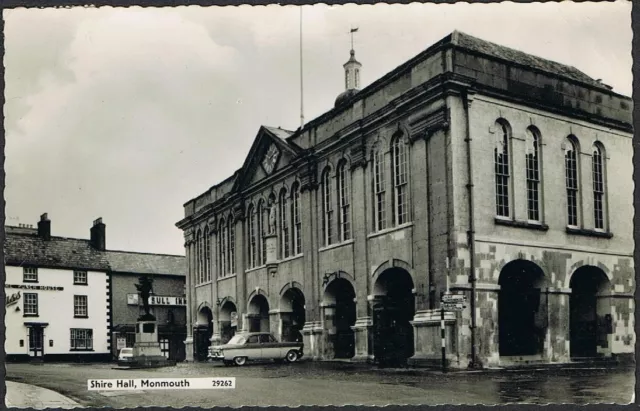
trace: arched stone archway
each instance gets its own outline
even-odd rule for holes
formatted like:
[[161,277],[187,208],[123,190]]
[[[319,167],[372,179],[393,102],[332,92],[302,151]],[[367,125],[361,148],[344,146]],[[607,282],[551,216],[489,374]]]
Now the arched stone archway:
[[247,316],[249,332],[270,332],[269,305],[266,297],[261,294],[256,294],[251,299],[249,303]]
[[498,302],[499,342],[499,352],[501,356],[518,356],[539,355],[543,353],[544,341],[548,327],[547,294],[542,291],[546,286],[546,278],[541,268],[531,261],[520,259],[507,263],[500,272],[499,281],[500,288]]
[[572,276],[570,282],[571,293],[569,301],[570,307],[570,353],[572,358],[593,357],[610,352],[608,336],[612,331],[611,306],[610,297],[611,287],[609,279],[601,269],[593,266],[584,266],[577,269]]
[[305,322],[305,300],[303,292],[298,287],[290,287],[281,295],[280,302],[280,317],[282,322],[281,335],[281,340],[289,342],[301,342],[303,338],[301,332]]
[[221,344],[227,343],[235,334],[237,330],[238,322],[237,312],[237,308],[233,301],[227,300],[222,305],[220,308],[219,318],[220,340]]
[[352,358],[355,354],[355,341],[354,332],[351,327],[354,326],[356,320],[355,291],[351,282],[344,278],[336,278],[331,281],[325,289],[323,300],[323,312],[325,328],[328,335],[328,350],[327,356],[335,358]]
[[375,281],[373,289],[373,335],[374,341],[373,348],[375,361],[382,366],[404,365],[409,357],[414,356],[414,342],[412,321],[415,314],[415,300],[413,292],[414,284],[410,274],[406,269],[398,267],[390,267],[381,273]]
[[210,340],[213,334],[213,315],[212,311],[208,305],[202,305],[199,309],[196,316],[197,324],[194,331],[194,357],[196,361],[207,361],[208,349],[211,343]]

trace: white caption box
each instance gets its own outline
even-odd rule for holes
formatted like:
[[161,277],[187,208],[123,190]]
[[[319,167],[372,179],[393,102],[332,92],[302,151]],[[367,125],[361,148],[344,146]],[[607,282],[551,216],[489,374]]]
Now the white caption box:
[[150,378],[128,379],[88,379],[87,386],[89,391],[116,391],[139,390],[155,390],[178,389],[235,389],[235,377],[212,377],[208,378]]

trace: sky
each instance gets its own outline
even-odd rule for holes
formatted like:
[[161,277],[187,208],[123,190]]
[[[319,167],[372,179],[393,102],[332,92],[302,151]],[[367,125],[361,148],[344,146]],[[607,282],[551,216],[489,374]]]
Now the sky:
[[[52,235],[87,239],[94,218],[103,217],[108,249],[184,255],[184,234],[174,226],[184,215],[183,204],[232,174],[241,166],[261,124],[295,130],[300,122],[300,12],[298,6],[247,6],[231,7],[17,9],[4,11],[5,40],[6,224],[36,224],[41,214],[47,212],[52,223]],[[351,27],[359,27],[355,37],[356,58],[362,63],[361,82],[364,87],[455,30],[573,66],[613,87],[615,92],[632,96],[631,1],[590,3],[550,3],[446,4],[303,6],[303,44],[304,112],[307,122],[329,110],[344,87],[342,65],[349,57]]]

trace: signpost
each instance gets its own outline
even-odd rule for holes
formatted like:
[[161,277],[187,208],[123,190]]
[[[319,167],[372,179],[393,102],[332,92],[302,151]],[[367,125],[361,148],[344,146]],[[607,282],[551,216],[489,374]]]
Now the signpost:
[[462,311],[466,306],[466,298],[464,295],[456,294],[451,294],[447,292],[442,294],[441,301],[441,350],[442,371],[446,373],[446,340],[445,333],[446,329],[445,324],[445,311],[454,312]]

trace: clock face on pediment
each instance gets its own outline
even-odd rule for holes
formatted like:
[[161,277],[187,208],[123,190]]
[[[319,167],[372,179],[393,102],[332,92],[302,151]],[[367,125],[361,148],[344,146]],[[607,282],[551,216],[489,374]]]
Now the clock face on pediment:
[[280,153],[278,149],[275,144],[271,144],[262,162],[262,166],[267,174],[271,174],[274,169],[278,159]]

